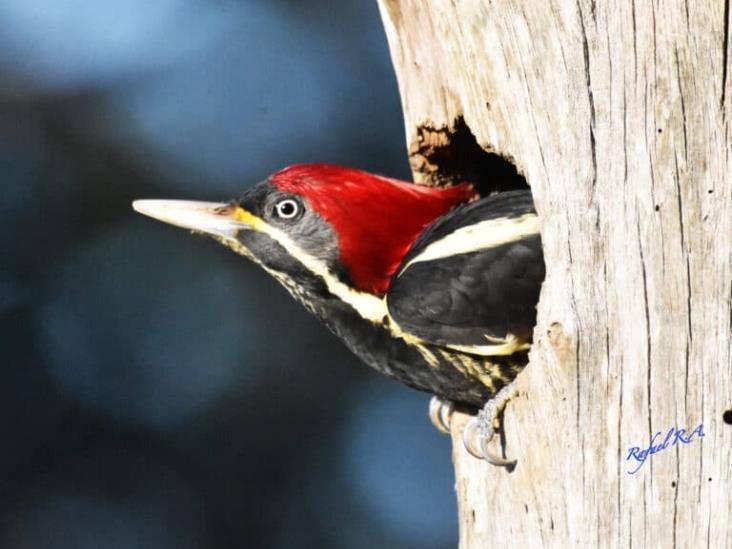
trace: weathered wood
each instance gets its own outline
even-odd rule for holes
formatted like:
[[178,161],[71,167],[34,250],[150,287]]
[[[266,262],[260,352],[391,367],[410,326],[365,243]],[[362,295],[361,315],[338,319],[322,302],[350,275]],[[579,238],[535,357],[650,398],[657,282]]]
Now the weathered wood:
[[[457,427],[453,431],[462,548],[506,547],[732,547],[732,427],[721,420],[724,411],[732,408],[732,81],[729,1],[697,1],[483,0],[378,0],[402,97],[407,135],[417,182],[428,182],[434,177],[429,158],[419,155],[421,128],[451,128],[461,116],[482,147],[510,159],[530,183],[541,220],[547,270],[530,364],[520,377],[520,396],[509,404],[505,416],[506,452],[519,461],[513,473],[474,460],[462,448]],[[626,460],[630,446],[647,447],[654,433],[676,426],[690,430],[702,423],[705,436],[686,445],[679,443],[650,457],[636,474],[627,474],[635,465]]]

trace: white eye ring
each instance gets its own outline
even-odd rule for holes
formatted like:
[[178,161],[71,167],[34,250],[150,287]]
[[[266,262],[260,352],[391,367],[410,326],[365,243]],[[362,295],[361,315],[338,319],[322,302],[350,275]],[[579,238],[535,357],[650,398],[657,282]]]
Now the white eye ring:
[[291,219],[297,216],[299,212],[299,205],[297,201],[293,199],[285,199],[278,202],[275,207],[276,212],[278,216],[283,219]]

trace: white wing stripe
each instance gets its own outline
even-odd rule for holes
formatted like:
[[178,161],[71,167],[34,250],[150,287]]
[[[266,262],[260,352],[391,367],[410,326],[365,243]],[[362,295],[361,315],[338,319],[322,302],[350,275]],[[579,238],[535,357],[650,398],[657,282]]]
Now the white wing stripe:
[[540,227],[538,216],[533,213],[514,218],[500,218],[488,220],[460,228],[437,241],[430,244],[418,255],[409,261],[402,269],[399,274],[400,276],[411,264],[429,261],[482,250],[518,241],[525,237],[539,233]]

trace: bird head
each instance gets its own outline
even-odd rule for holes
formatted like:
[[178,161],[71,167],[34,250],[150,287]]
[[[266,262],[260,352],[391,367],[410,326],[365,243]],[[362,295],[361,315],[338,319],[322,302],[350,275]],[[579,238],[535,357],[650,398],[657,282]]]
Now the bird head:
[[137,200],[132,205],[138,212],[171,224],[209,235],[258,263],[289,287],[317,283],[329,287],[335,284],[345,285],[351,291],[381,296],[386,292],[391,278],[410,247],[424,228],[452,208],[474,196],[473,188],[468,183],[446,188],[423,187],[350,168],[324,164],[306,164],[287,167],[249,189],[237,200],[227,203],[217,203],[171,200]]

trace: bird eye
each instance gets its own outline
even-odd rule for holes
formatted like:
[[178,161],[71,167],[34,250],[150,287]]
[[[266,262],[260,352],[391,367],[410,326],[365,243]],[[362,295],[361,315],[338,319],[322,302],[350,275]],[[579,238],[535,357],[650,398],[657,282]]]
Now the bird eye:
[[298,215],[300,207],[298,203],[293,199],[285,199],[278,202],[275,207],[276,212],[278,216],[283,219],[291,219]]

